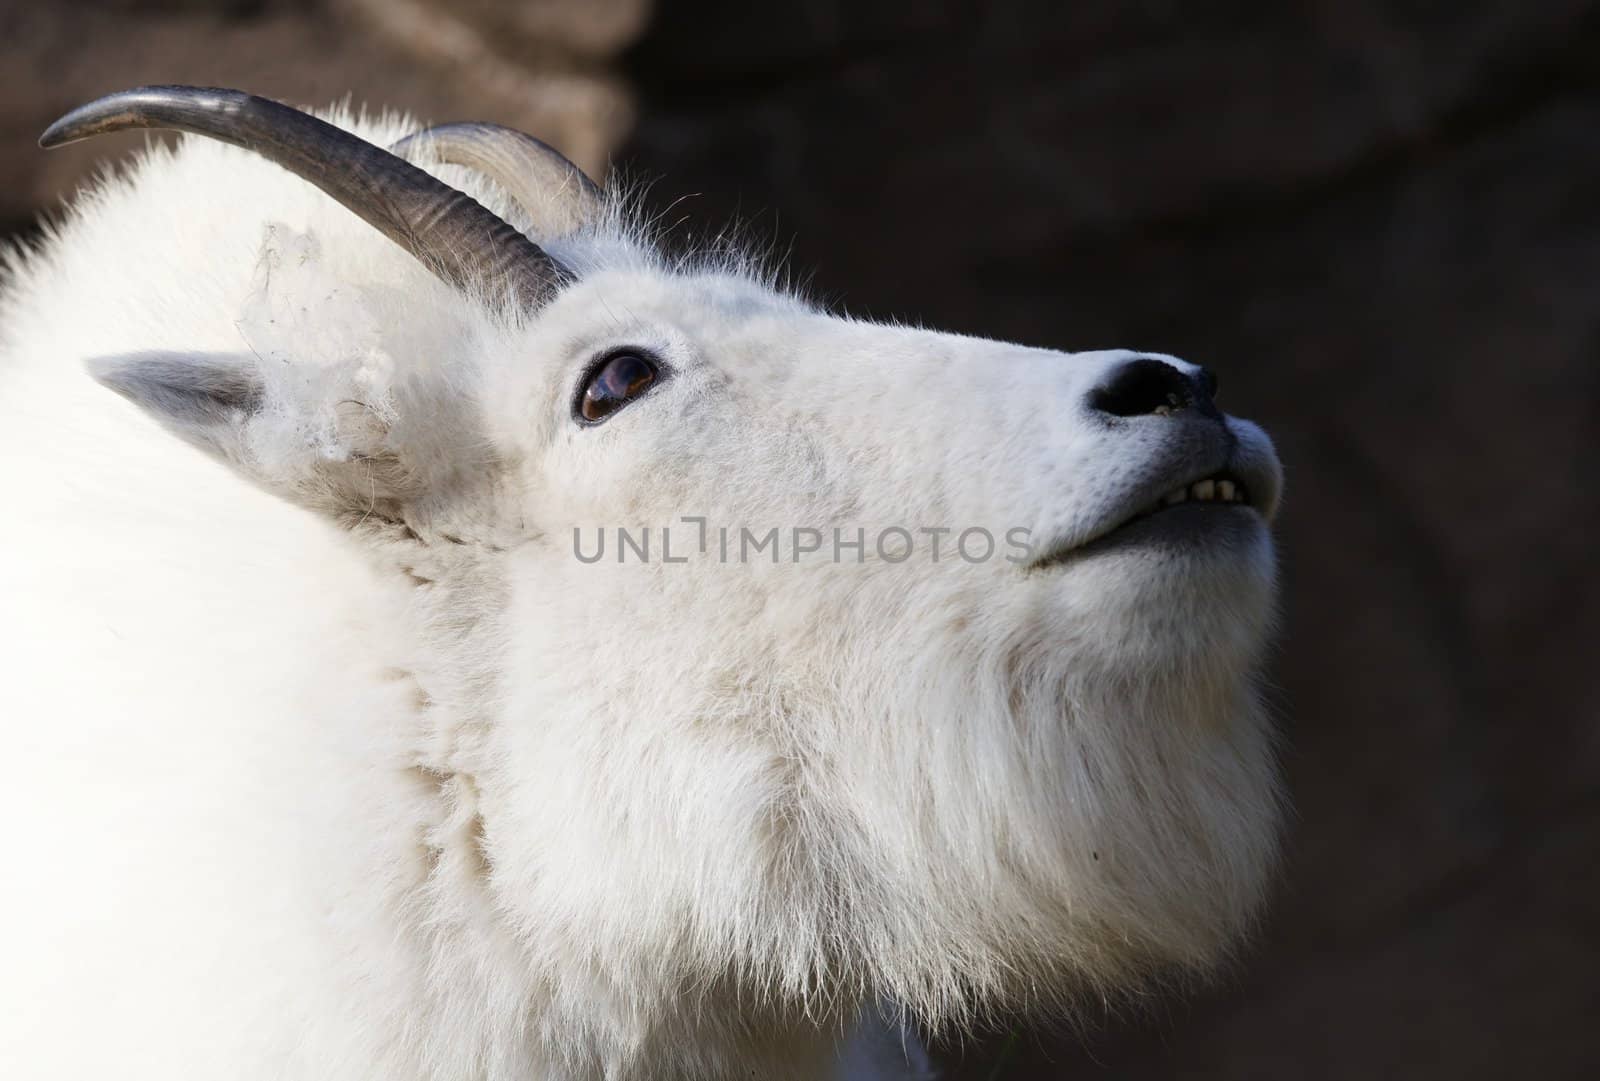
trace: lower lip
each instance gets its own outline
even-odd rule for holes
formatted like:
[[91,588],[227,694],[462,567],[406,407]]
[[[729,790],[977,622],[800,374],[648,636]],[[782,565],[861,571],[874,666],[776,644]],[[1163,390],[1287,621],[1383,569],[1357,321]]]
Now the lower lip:
[[1191,502],[1166,506],[1125,523],[1084,546],[1082,551],[1093,552],[1131,545],[1150,545],[1187,547],[1214,543],[1259,527],[1262,521],[1260,515],[1246,503]]
[[1261,515],[1247,503],[1190,502],[1166,506],[1135,518],[1080,546],[1045,558],[1036,566],[1053,566],[1114,552],[1161,552],[1166,554],[1191,553],[1243,542],[1265,525]]

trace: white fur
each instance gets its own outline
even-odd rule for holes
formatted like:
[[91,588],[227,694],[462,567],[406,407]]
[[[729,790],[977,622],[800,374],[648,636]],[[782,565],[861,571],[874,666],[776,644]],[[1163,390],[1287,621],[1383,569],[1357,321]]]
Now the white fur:
[[[875,1001],[927,1026],[960,1026],[987,1012],[1068,1010],[1075,998],[1143,987],[1159,972],[1212,965],[1251,918],[1264,889],[1279,820],[1270,739],[1253,683],[1272,609],[1273,559],[1264,517],[1197,549],[1115,548],[1032,569],[998,558],[726,563],[579,562],[572,532],[672,526],[675,550],[692,549],[687,514],[734,527],[1026,527],[1037,544],[1080,540],[1107,526],[1154,477],[1180,482],[1199,462],[1167,416],[1099,423],[1081,402],[1128,351],[1070,354],[834,318],[727,262],[666,263],[619,212],[578,236],[543,239],[580,277],[542,312],[503,314],[463,298],[313,187],[242,151],[189,138],[87,191],[36,252],[12,260],[0,329],[0,455],[6,487],[0,549],[7,853],[0,930],[0,1075],[19,1078],[624,1079],[819,1077],[853,1018]],[[131,361],[253,374],[266,389],[260,413],[157,421],[85,374],[114,379]],[[575,380],[597,352],[623,345],[652,349],[673,375],[598,428],[571,418]],[[1277,463],[1258,428],[1230,418],[1230,428],[1275,491]],[[499,195],[460,169],[437,172],[515,219]],[[381,145],[411,125],[337,118]]]

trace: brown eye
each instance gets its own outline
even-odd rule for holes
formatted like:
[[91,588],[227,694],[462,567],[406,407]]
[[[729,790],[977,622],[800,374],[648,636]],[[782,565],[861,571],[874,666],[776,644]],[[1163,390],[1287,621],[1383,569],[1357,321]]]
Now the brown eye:
[[592,423],[601,421],[646,391],[658,377],[657,365],[637,353],[624,352],[613,355],[592,370],[583,388],[579,404],[579,412],[583,419]]

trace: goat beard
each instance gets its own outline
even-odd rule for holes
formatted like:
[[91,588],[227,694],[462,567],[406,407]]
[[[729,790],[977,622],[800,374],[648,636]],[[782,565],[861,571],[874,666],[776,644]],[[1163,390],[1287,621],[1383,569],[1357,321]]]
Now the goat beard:
[[766,885],[773,927],[784,929],[751,976],[760,985],[810,1005],[885,998],[928,1028],[964,1027],[999,1014],[1074,1017],[1083,1002],[1125,997],[1157,983],[1212,972],[1252,924],[1271,880],[1283,812],[1270,728],[1249,675],[1216,680],[1169,676],[1120,681],[1069,674],[1036,661],[1004,665],[987,680],[966,678],[963,696],[946,685],[924,686],[926,709],[901,709],[899,725],[859,715],[848,723],[877,734],[873,747],[837,764],[829,798],[808,798],[798,786]]

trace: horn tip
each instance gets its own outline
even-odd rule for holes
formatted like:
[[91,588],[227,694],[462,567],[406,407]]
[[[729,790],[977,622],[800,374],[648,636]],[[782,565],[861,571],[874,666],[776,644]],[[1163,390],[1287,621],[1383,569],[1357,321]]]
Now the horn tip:
[[44,132],[39,135],[37,142],[40,148],[48,150],[67,144],[75,140],[70,121],[72,114],[68,114],[53,122]]
[[111,93],[77,107],[56,120],[38,138],[38,145],[44,149],[51,149],[127,126],[140,126],[147,112],[182,101],[225,107],[236,104],[248,98],[243,92],[225,89],[174,85],[146,85]]
[[44,149],[51,149],[87,138],[103,129],[106,120],[113,115],[126,113],[129,101],[144,95],[150,88],[126,90],[103,96],[73,109],[55,120],[38,138],[38,145]]

